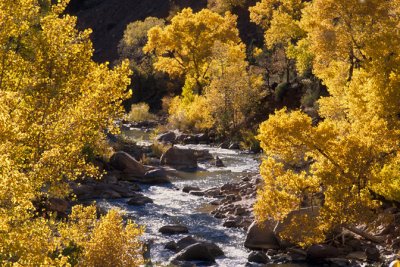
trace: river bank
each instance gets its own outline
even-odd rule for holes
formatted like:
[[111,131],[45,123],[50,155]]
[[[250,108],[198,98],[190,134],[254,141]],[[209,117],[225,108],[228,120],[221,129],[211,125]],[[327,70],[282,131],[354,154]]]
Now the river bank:
[[[123,131],[124,137],[141,141],[129,147],[126,141],[118,146],[129,153],[126,154],[139,159],[145,155],[146,161],[154,164],[126,168],[126,163],[116,162],[117,157],[112,158],[111,162],[101,166],[109,172],[101,181],[90,181],[75,188],[75,193],[82,199],[95,199],[101,211],[116,207],[124,211],[127,217],[146,227],[144,238],[147,248],[146,256],[155,266],[173,264],[180,266],[212,265],[217,266],[258,266],[280,264],[290,264],[286,266],[383,266],[394,258],[393,252],[348,233],[343,244],[333,242],[303,250],[297,247],[282,246],[275,232],[271,228],[259,229],[254,223],[254,217],[252,209],[255,200],[257,188],[263,183],[258,171],[260,162],[260,155],[233,149],[227,149],[206,144],[173,144],[173,150],[184,151],[184,158],[167,159],[169,164],[179,164],[172,167],[162,163],[162,158],[156,158],[151,150],[150,130],[130,128]],[[186,255],[188,247],[197,244],[195,255]],[[180,167],[192,167],[195,158],[196,168],[180,170]],[[129,173],[135,172],[136,177],[132,178]],[[218,253],[207,254],[217,249]]]

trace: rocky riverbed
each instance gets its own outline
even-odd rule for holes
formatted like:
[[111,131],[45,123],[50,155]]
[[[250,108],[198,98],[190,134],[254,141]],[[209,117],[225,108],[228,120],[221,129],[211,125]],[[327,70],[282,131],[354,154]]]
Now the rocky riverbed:
[[[286,222],[279,224],[267,222],[263,228],[254,223],[253,207],[257,190],[263,183],[258,171],[260,160],[259,155],[233,149],[229,149],[207,145],[204,136],[182,138],[176,133],[158,136],[161,142],[173,144],[160,158],[152,153],[149,131],[126,127],[124,136],[130,136],[142,143],[133,144],[114,137],[109,138],[116,151],[109,162],[98,161],[98,166],[108,173],[100,180],[86,180],[70,184],[79,200],[87,203],[96,200],[100,211],[118,207],[126,213],[126,217],[146,227],[146,232],[143,238],[147,249],[146,256],[150,262],[156,265],[194,266],[201,265],[226,266],[257,266],[281,264],[289,266],[385,266],[395,257],[392,250],[365,240],[351,233],[341,234],[341,240],[333,240],[326,244],[312,246],[305,250],[286,243],[279,239],[279,230]],[[67,213],[68,203],[55,199],[50,200],[51,210],[55,210],[61,215]],[[400,211],[395,208],[387,209],[400,219]],[[399,238],[394,237],[393,246],[400,243]],[[312,211],[304,209],[295,212],[304,212],[312,215]],[[152,164],[142,164],[143,157]]]

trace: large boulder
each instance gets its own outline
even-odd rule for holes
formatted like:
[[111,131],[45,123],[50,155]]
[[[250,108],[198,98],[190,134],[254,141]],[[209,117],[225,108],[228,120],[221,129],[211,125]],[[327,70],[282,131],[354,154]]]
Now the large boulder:
[[193,149],[182,149],[175,147],[170,147],[161,157],[161,164],[170,166],[175,168],[179,170],[193,170],[197,168],[197,158]]
[[140,178],[136,180],[139,181],[139,182],[149,184],[155,184],[170,183],[170,181],[165,170],[161,169],[154,169],[146,172],[143,178]]
[[271,222],[267,222],[260,225],[255,222],[253,222],[248,229],[246,239],[244,245],[246,248],[253,249],[280,249],[280,244],[273,230],[273,225]]
[[132,178],[137,177],[144,177],[146,171],[143,165],[138,161],[127,153],[122,151],[117,151],[119,152],[114,153],[110,160],[110,162],[111,166],[118,170],[119,170],[123,173],[123,177],[127,180],[132,180]]
[[[202,242],[204,243],[196,243],[189,246],[182,250],[173,257],[172,261],[198,261],[215,262],[215,257],[220,256],[220,251],[216,255],[215,247],[209,245],[213,243],[206,243]],[[213,245],[217,247],[214,243]]]
[[190,236],[188,236],[181,239],[177,242],[175,244],[175,248],[174,250],[179,252],[180,251],[192,245],[197,243],[201,244],[207,248],[209,252],[213,257],[217,257],[225,255],[224,254],[224,252],[215,244],[210,242],[200,241],[199,241],[194,238]]
[[167,225],[160,228],[159,231],[160,232],[163,234],[177,234],[188,233],[188,228],[186,226],[177,224],[175,225]]
[[196,239],[190,236],[188,236],[181,239],[176,243],[177,246],[176,250],[179,251],[180,251],[185,248],[196,243],[199,243]]
[[212,160],[213,158],[212,154],[207,150],[194,150],[194,153],[197,158],[197,160],[201,162],[204,161]]
[[114,198],[124,198],[131,197],[135,195],[135,191],[140,191],[140,187],[135,184],[126,184],[129,182],[121,181],[116,184],[99,183],[95,183],[81,184],[72,183],[71,186],[75,195],[76,195],[78,199],[83,200],[88,199],[103,198],[107,199]]

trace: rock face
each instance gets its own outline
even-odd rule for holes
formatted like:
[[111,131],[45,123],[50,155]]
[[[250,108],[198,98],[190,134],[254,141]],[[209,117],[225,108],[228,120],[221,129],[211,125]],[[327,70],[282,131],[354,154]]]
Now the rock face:
[[122,151],[118,151],[111,157],[110,162],[111,166],[118,170],[122,171],[123,175],[126,179],[126,180],[130,180],[135,177],[144,177],[144,176],[146,172],[144,166],[139,162],[127,153]]
[[137,206],[141,206],[146,204],[149,203],[153,203],[153,200],[141,194],[137,193],[126,203],[129,205]]
[[163,234],[177,234],[188,233],[188,228],[186,226],[182,225],[167,225],[162,227],[158,230]]
[[280,245],[278,240],[275,234],[272,229],[273,229],[271,223],[265,223],[262,228],[255,222],[253,222],[250,226],[247,233],[246,239],[244,245],[246,248],[253,249],[279,249]]
[[197,158],[194,152],[194,150],[190,149],[182,149],[174,147],[172,147],[166,151],[161,157],[161,164],[170,166],[175,168],[179,170],[195,170],[197,167]]

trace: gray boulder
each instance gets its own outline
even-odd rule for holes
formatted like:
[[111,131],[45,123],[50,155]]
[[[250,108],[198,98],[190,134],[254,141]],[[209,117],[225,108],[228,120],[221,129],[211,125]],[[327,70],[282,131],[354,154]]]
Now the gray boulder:
[[176,243],[177,247],[176,250],[179,251],[180,251],[187,247],[196,243],[198,243],[198,241],[192,237],[190,236],[188,236],[181,239]]
[[138,177],[142,177],[144,176],[146,172],[144,166],[138,161],[127,153],[122,151],[117,151],[119,152],[114,153],[110,160],[110,165],[116,169],[121,171],[123,175],[121,176],[127,180],[131,180],[131,178]]
[[175,168],[179,170],[193,170],[197,168],[197,158],[194,152],[194,150],[190,149],[182,149],[175,147],[170,147],[161,157],[161,164],[170,166]]
[[213,157],[209,151],[207,150],[194,150],[194,153],[197,158],[198,161],[205,161],[212,160],[213,158]]
[[268,221],[261,226],[254,222],[253,222],[248,229],[246,239],[244,245],[246,248],[253,249],[279,249],[280,245],[278,240],[273,230],[272,223]]
[[167,225],[160,228],[159,231],[160,232],[163,234],[177,234],[188,233],[188,228],[186,226],[182,225],[181,225],[175,224],[177,225]]
[[215,257],[212,251],[207,244],[203,243],[196,243],[194,244],[189,246],[182,250],[173,257],[172,261],[178,260],[179,261],[198,261],[215,262]]

